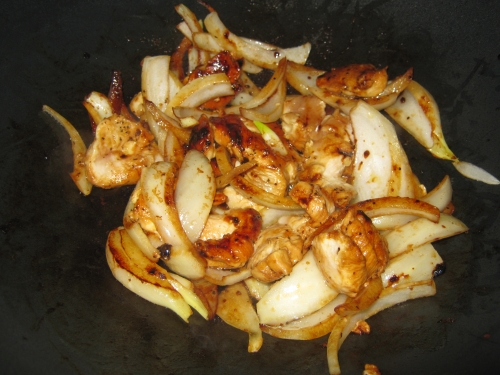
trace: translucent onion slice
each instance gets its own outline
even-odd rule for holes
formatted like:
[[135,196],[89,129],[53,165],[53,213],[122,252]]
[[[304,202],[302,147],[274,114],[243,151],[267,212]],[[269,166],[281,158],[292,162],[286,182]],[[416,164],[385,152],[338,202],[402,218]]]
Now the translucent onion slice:
[[487,184],[496,185],[500,184],[500,180],[499,180],[488,172],[481,168],[473,164],[466,162],[458,161],[453,163],[454,167],[463,175],[468,178],[482,182]]
[[412,221],[385,234],[385,238],[388,244],[389,256],[391,259],[407,251],[425,244],[462,233],[468,230],[467,226],[457,218],[447,214],[441,214],[439,222],[434,223],[424,218],[420,218]]
[[283,79],[278,86],[277,90],[270,96],[266,102],[257,107],[251,108],[241,108],[240,111],[241,115],[246,118],[255,121],[259,121],[265,123],[270,123],[278,120],[281,116],[283,112],[284,103],[286,95],[286,81]]
[[329,337],[327,348],[327,356],[329,371],[331,375],[338,375],[341,373],[338,358],[338,352],[342,344],[347,337],[358,322],[363,321],[383,310],[408,300],[435,295],[436,291],[435,281],[430,280],[403,286],[395,288],[385,288],[377,301],[367,309],[353,316],[340,318]]
[[[239,106],[225,108],[226,113],[239,113],[242,108],[261,108],[266,105],[275,94],[280,90],[280,86],[284,82],[286,70],[286,59],[283,59],[279,64],[272,76],[264,87],[249,101],[244,103]],[[285,92],[286,95],[286,89]]]
[[250,277],[244,280],[245,286],[246,286],[251,297],[258,301],[259,300],[263,297],[263,295],[268,292],[272,284],[261,282],[263,281],[258,280],[253,277]]
[[150,261],[155,262],[159,261],[160,255],[158,249],[153,246],[141,226],[138,222],[133,222],[129,216],[137,205],[138,200],[141,193],[140,181],[135,187],[130,197],[125,209],[123,222],[125,228],[130,236],[143,253]]
[[251,277],[251,270],[244,268],[236,271],[228,270],[224,270],[212,268],[208,267],[206,270],[205,279],[216,285],[223,286],[232,285],[239,282]]
[[280,325],[304,317],[318,310],[333,300],[339,293],[328,285],[321,271],[317,265],[313,253],[310,251],[305,254],[304,258],[295,265],[290,275],[284,277],[274,284],[257,304],[257,310],[261,324],[270,325]]
[[217,73],[194,79],[181,88],[175,96],[170,101],[165,111],[167,115],[172,116],[174,115],[173,108],[182,106],[189,107],[197,107],[210,100],[220,97],[233,95],[234,93],[231,83],[226,74],[222,73]]
[[88,180],[86,174],[85,162],[84,161],[87,149],[79,133],[69,121],[57,112],[45,104],[42,108],[43,113],[47,114],[66,130],[70,138],[72,147],[73,157],[73,171],[69,174],[80,191],[85,195],[89,195],[92,189],[92,185]]
[[207,30],[217,41],[223,48],[228,50],[237,58],[243,58],[260,67],[268,69],[276,69],[278,62],[289,54],[290,58],[294,59],[299,55],[299,62],[304,60],[303,56],[308,56],[311,47],[310,42],[291,50],[284,50],[276,47],[274,50],[267,49],[252,42],[246,41],[233,33],[223,24],[216,12],[211,12],[206,17],[204,23]]
[[144,103],[146,110],[150,112],[152,116],[152,119],[158,124],[148,124],[152,127],[158,126],[170,130],[177,138],[182,144],[188,144],[190,136],[190,131],[182,128],[178,121],[173,118],[168,116],[160,110],[155,104],[151,102],[146,100]]
[[123,232],[118,228],[110,232],[106,245],[106,258],[109,266],[115,278],[128,289],[143,298],[151,302],[165,307],[173,311],[187,322],[192,310],[182,296],[173,287],[167,280],[155,279],[145,270],[138,267],[131,262],[130,258],[126,253],[122,244],[122,236]]
[[288,323],[282,326],[272,326],[262,325],[261,327],[262,331],[272,336],[284,339],[301,340],[312,340],[329,334],[338,322],[339,317],[335,312],[335,308],[343,303],[346,299],[346,295],[340,293],[335,299],[319,310],[305,317]]
[[[452,189],[450,177],[445,176],[441,182],[429,193],[419,199],[419,201],[430,204],[436,207],[439,211],[443,211],[450,203],[452,198]],[[373,217],[371,217],[373,225],[379,230],[391,230],[398,226],[403,225],[417,218],[417,216],[405,214],[397,214],[393,215],[388,215]],[[432,221],[434,220],[430,217],[426,217]]]
[[154,103],[161,111],[165,111],[168,103],[170,99],[169,95],[170,91],[169,86],[169,76],[170,56],[166,55],[161,55],[159,56],[147,57],[143,59],[142,64],[141,85],[141,89],[144,98]]
[[301,207],[288,196],[282,197],[267,192],[251,183],[241,176],[237,176],[232,180],[230,184],[236,191],[238,193],[249,200],[260,205],[271,208],[282,210],[289,210],[296,211],[301,210]]
[[417,247],[390,260],[381,276],[384,287],[394,287],[401,284],[415,283],[432,279],[438,266],[443,264],[443,260],[432,244],[429,243],[424,245]]
[[390,142],[395,132],[391,123],[374,108],[365,103],[359,102],[350,114],[351,121],[356,141],[355,164],[353,171],[353,185],[358,194],[356,199],[361,201],[369,199],[389,196],[390,185],[389,185],[392,175],[392,159],[390,151]]
[[92,119],[96,125],[106,118],[113,116],[113,109],[110,101],[108,97],[101,93],[93,91],[88,95],[84,98],[83,104]]
[[259,325],[259,319],[255,311],[251,300],[247,290],[242,282],[229,286],[219,293],[217,311],[217,315],[228,324],[249,334],[248,352],[256,352],[261,348],[263,341],[262,332]]
[[175,180],[177,176],[177,168],[174,164],[167,162],[159,162],[153,164],[143,172],[144,178],[142,182],[142,193],[154,222],[158,232],[162,238],[164,242],[170,246],[170,256],[165,261],[168,267],[176,273],[191,279],[198,279],[204,276],[206,265],[205,259],[199,255],[184,231],[181,225],[177,209],[175,205],[174,192]]
[[212,206],[216,191],[216,181],[213,170],[209,161],[204,154],[196,150],[189,150],[185,156],[179,171],[175,193],[175,201],[181,224],[189,240],[193,242],[197,240],[204,227]]
[[440,210],[436,207],[423,201],[404,197],[381,197],[383,198],[371,199],[356,203],[354,206],[361,210],[370,218],[386,215],[399,214],[409,214],[423,217],[434,222],[438,222],[440,217]]
[[168,281],[177,292],[179,292],[186,302],[197,311],[200,315],[206,319],[208,318],[208,311],[203,303],[194,291],[194,287],[191,281],[174,274],[170,274],[167,270],[150,261],[142,252],[125,230],[121,229],[120,231],[121,239],[121,244],[125,252],[129,257],[131,262],[141,269],[146,271],[149,277],[145,280],[153,283],[158,282]]

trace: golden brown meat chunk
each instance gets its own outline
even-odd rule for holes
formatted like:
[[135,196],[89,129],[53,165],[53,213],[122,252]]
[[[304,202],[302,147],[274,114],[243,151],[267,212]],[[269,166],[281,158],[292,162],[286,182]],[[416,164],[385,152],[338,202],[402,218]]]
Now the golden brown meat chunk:
[[290,274],[294,265],[303,258],[303,239],[297,234],[287,225],[274,225],[262,231],[255,244],[255,252],[249,260],[248,266],[252,271],[253,277],[262,282],[271,282],[277,280],[286,275]]
[[376,67],[370,64],[353,64],[347,66],[336,68],[332,68],[330,72],[325,73],[317,78],[316,83],[318,87],[326,89],[332,92],[339,93],[347,96],[368,97],[375,97],[383,91],[387,85],[388,79],[387,68],[377,70]]
[[88,180],[94,185],[103,188],[110,188],[137,183],[140,177],[142,169],[150,165],[154,162],[163,160],[161,156],[152,134],[139,122],[132,121],[120,115],[114,115],[100,122],[96,129],[95,139],[88,149],[85,159]]
[[349,208],[337,212],[320,228],[312,241],[312,249],[319,266],[327,281],[340,292],[352,297],[360,291],[367,280],[380,275],[388,261],[388,249],[385,241],[365,214],[355,208]]

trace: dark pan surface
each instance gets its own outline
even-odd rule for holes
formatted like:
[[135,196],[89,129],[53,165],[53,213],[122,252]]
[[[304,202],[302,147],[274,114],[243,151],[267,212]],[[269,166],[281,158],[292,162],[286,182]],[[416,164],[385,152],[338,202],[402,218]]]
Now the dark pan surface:
[[[48,104],[70,120],[90,142],[88,119],[80,101],[92,90],[107,93],[113,68],[122,71],[128,101],[140,88],[140,61],[145,55],[170,54],[181,39],[174,27],[179,20],[170,1],[51,1],[22,1],[0,4],[1,97],[0,182],[0,373],[10,374],[327,374],[325,338],[307,342],[291,342],[266,336],[262,350],[256,354],[246,353],[247,336],[218,321],[208,323],[196,315],[187,326],[171,312],[142,300],[121,286],[112,276],[105,261],[104,244],[108,231],[118,225],[131,188],[108,191],[95,189],[88,198],[80,195],[67,174],[71,169],[70,144],[62,130],[48,124],[38,115],[43,104]],[[210,1],[228,27],[236,33],[287,47],[310,40],[313,44],[312,63],[320,68],[365,62],[388,64],[393,75],[412,65],[415,69],[415,79],[431,91],[441,107],[443,126],[450,146],[461,159],[473,162],[500,177],[500,27],[500,1],[433,1],[306,1],[255,0],[246,2]],[[376,363],[384,374],[497,374],[500,367],[500,188],[467,180],[459,175],[449,163],[433,159],[404,132],[400,133],[416,173],[430,189],[447,173],[453,178],[456,215],[470,227],[470,233],[435,244],[447,264],[447,272],[436,280],[439,293],[434,297],[408,302],[370,318],[371,335],[349,337],[339,353],[344,374],[361,374],[364,363]],[[185,2],[202,17],[205,9],[192,1]]]

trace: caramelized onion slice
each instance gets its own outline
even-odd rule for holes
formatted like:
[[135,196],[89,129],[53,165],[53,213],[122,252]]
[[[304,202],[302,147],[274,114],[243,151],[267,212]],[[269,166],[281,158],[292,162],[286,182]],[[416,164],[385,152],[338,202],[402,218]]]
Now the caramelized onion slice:
[[249,334],[248,352],[256,352],[261,348],[263,341],[262,332],[259,325],[259,319],[255,311],[251,299],[245,286],[241,281],[239,283],[229,286],[219,293],[217,311],[217,315],[228,324]]
[[69,174],[80,191],[85,195],[89,195],[92,189],[92,185],[87,178],[85,165],[84,161],[87,149],[79,133],[69,121],[57,112],[45,104],[41,110],[48,115],[66,130],[71,140],[73,156],[73,171]]
[[183,298],[173,287],[168,280],[155,279],[145,270],[140,268],[131,261],[122,244],[122,236],[126,232],[118,228],[110,232],[106,245],[106,258],[109,266],[115,278],[127,288],[141,297],[153,303],[163,306],[172,310],[187,322],[189,317],[192,313],[191,309],[187,303]]
[[304,317],[318,310],[333,300],[339,293],[328,285],[324,277],[315,260],[313,253],[309,251],[305,255],[293,268],[291,273],[276,282],[257,304],[257,310],[261,324],[277,326]]
[[422,245],[445,238],[453,236],[467,231],[468,229],[466,225],[458,219],[448,214],[441,214],[438,222],[436,223],[424,218],[420,218],[412,221],[385,234],[384,236],[388,244],[389,256],[391,259],[405,252]]
[[288,323],[282,326],[275,326],[261,325],[262,331],[272,336],[284,339],[301,340],[312,340],[329,334],[338,322],[339,317],[335,312],[335,308],[343,303],[346,299],[346,295],[340,293],[335,299],[325,306],[317,311],[305,317]]
[[229,270],[225,270],[213,268],[208,267],[206,270],[205,279],[216,285],[223,286],[232,285],[251,277],[251,270],[245,268],[235,271]]
[[169,259],[165,259],[167,266],[175,272],[191,279],[198,279],[204,276],[206,265],[205,259],[199,255],[194,246],[185,233],[181,225],[177,209],[175,205],[174,192],[175,181],[177,174],[177,168],[174,164],[167,162],[159,162],[153,164],[143,172],[144,176],[142,183],[142,193],[145,200],[158,232],[165,243],[171,246]]
[[428,203],[411,198],[401,197],[384,197],[380,198],[371,199],[356,203],[355,206],[364,212],[368,217],[372,218],[387,215],[402,214],[409,215],[413,215],[425,218],[433,222],[438,223],[440,216],[440,212],[438,208]]
[[301,207],[288,196],[284,197],[278,196],[268,192],[256,186],[240,176],[236,176],[231,182],[230,185],[241,195],[253,202],[266,207],[284,210],[301,210]]

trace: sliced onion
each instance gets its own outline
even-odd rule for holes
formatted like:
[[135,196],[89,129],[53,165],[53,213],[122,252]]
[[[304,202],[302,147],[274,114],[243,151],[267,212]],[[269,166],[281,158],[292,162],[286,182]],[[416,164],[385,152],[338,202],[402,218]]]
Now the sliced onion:
[[286,59],[285,59],[279,63],[274,73],[265,86],[249,101],[244,103],[239,106],[233,107],[229,107],[225,109],[226,113],[239,113],[241,108],[257,108],[266,105],[274,94],[280,90],[280,86],[284,82],[286,70]]
[[392,173],[392,160],[390,152],[390,139],[393,137],[387,133],[393,131],[390,127],[391,125],[377,110],[365,103],[360,102],[352,111],[350,115],[356,141],[355,165],[353,171],[353,185],[358,194],[356,199],[361,201],[374,198],[385,197],[389,195],[389,183]]
[[384,287],[394,287],[401,284],[415,283],[432,279],[438,265],[443,264],[443,260],[431,243],[417,247],[390,260],[381,276]]
[[468,230],[467,226],[457,218],[447,214],[441,214],[439,222],[434,223],[424,218],[420,218],[412,221],[385,234],[385,238],[388,244],[389,256],[391,259],[407,251],[425,244],[462,233]]
[[101,93],[93,91],[88,95],[84,98],[83,104],[92,119],[96,125],[106,118],[113,116],[113,109],[110,101],[108,97]]
[[263,341],[262,332],[259,325],[259,319],[255,311],[248,292],[242,282],[229,286],[219,293],[217,311],[217,315],[228,324],[249,334],[248,352],[256,352],[261,348]]
[[439,222],[440,211],[437,207],[425,202],[411,198],[401,197],[382,197],[384,198],[371,199],[356,203],[355,207],[363,211],[369,218],[381,216],[397,214],[414,215],[425,218],[434,222]]
[[305,317],[288,323],[282,326],[272,326],[262,325],[261,327],[262,331],[272,336],[284,339],[301,340],[312,340],[329,334],[338,322],[339,317],[335,312],[335,308],[344,302],[347,295],[341,294],[336,297],[336,298],[319,310]]
[[259,300],[268,292],[271,286],[271,284],[262,282],[263,281],[258,280],[253,277],[250,277],[244,280],[245,286],[246,286],[251,297],[258,301]]
[[226,74],[222,73],[216,73],[197,78],[191,81],[181,88],[176,95],[172,98],[165,111],[169,116],[173,116],[173,108],[181,106],[190,107],[197,107],[210,100],[220,97],[233,95],[234,93],[231,83]]
[[175,204],[174,193],[175,180],[177,172],[174,164],[166,162],[159,162],[151,165],[144,173],[144,179],[142,182],[142,189],[143,195],[158,232],[165,243],[171,246],[170,255],[165,261],[168,267],[180,275],[193,279],[198,279],[204,276],[206,265],[205,259],[198,254],[193,245],[183,230]]
[[294,266],[290,275],[284,277],[274,284],[257,304],[257,310],[261,324],[270,325],[280,325],[306,316],[318,310],[333,300],[339,293],[330,287],[327,283],[321,271],[317,265],[313,253],[310,251],[305,254],[305,257]]
[[228,50],[237,58],[244,58],[256,65],[268,69],[276,69],[279,61],[288,54],[293,58],[299,57],[299,61],[303,61],[303,57],[309,53],[311,47],[309,42],[294,50],[285,50],[277,48],[274,50],[270,50],[250,42],[244,40],[227,29],[220,19],[216,12],[211,12],[206,17],[204,23],[207,30],[217,41],[223,48]]
[[207,51],[214,53],[218,53],[224,50],[223,49],[216,39],[212,35],[208,33],[200,32],[196,32],[192,36],[193,45],[198,48]]
[[175,290],[168,280],[156,279],[145,270],[134,264],[126,253],[122,243],[122,237],[124,233],[120,229],[116,229],[110,232],[106,245],[106,259],[111,270],[116,279],[128,289],[143,298],[153,303],[163,306],[172,310],[187,322],[189,317],[192,313],[191,309],[179,292]]
[[487,184],[496,185],[500,184],[499,180],[488,172],[481,168],[473,164],[466,162],[458,161],[453,163],[456,169],[463,175],[468,178],[482,182]]
[[141,84],[141,89],[144,98],[154,103],[161,111],[165,111],[170,98],[169,97],[170,90],[169,89],[169,76],[170,56],[166,55],[161,55],[159,56],[147,57],[143,59],[142,65]]
[[244,268],[236,271],[216,269],[210,267],[206,269],[205,279],[216,285],[223,286],[232,285],[239,282],[251,277],[251,270]]
[[[182,144],[188,144],[190,137],[190,131],[182,128],[180,124],[174,119],[168,116],[164,113],[153,103],[149,101],[145,101],[145,106],[146,110],[150,112],[154,121],[160,126],[173,132],[173,133]],[[150,124],[150,128],[152,126],[157,126],[154,124]]]
[[251,183],[241,176],[237,176],[232,180],[230,184],[239,194],[253,202],[266,207],[284,210],[301,210],[301,207],[288,196],[282,197],[267,192]]
[[286,81],[282,80],[278,86],[277,90],[273,95],[268,98],[268,101],[255,108],[241,108],[240,111],[241,115],[246,118],[255,121],[259,121],[265,123],[270,123],[278,120],[281,116],[283,112],[284,103],[286,95]]
[[427,281],[403,286],[399,288],[386,288],[381,294],[380,298],[372,305],[368,309],[364,310],[357,314],[350,317],[346,317],[339,319],[329,338],[327,346],[327,355],[329,371],[331,375],[338,375],[341,373],[338,358],[338,352],[342,344],[347,337],[358,322],[363,321],[383,310],[408,300],[434,295],[436,291],[435,283],[431,280]]
[[85,163],[84,161],[87,150],[87,148],[80,135],[71,123],[57,112],[45,104],[42,109],[42,111],[47,114],[66,130],[71,140],[73,156],[73,171],[69,174],[80,191],[85,195],[90,195],[92,188],[92,184],[88,181],[86,173]]
[[197,240],[204,227],[212,206],[216,191],[216,182],[213,170],[209,161],[204,154],[194,149],[187,152],[180,168],[175,191],[175,201],[181,224],[189,240],[193,242]]

